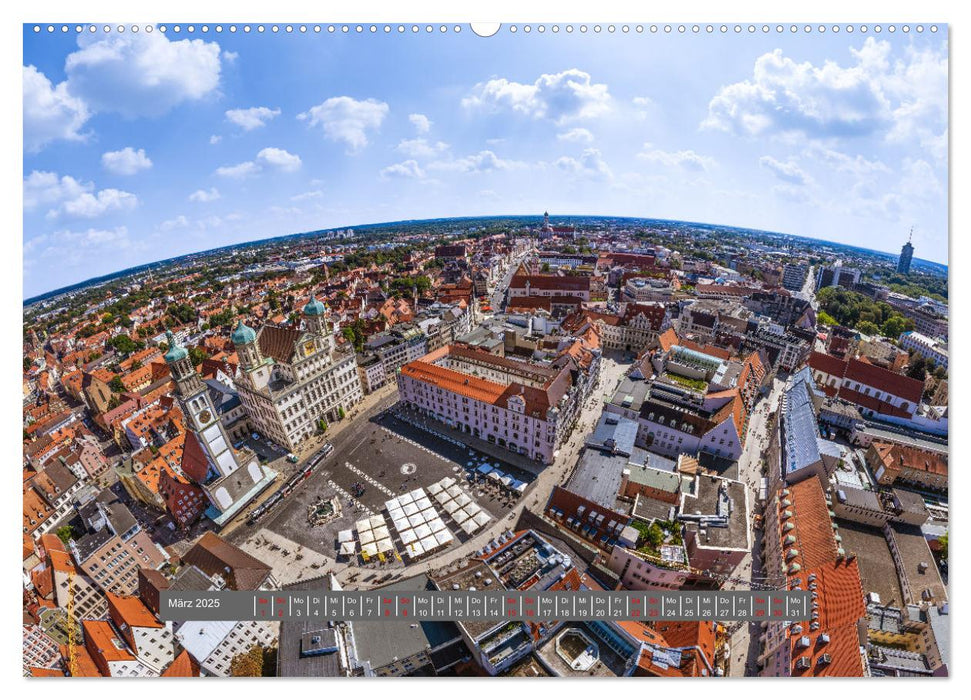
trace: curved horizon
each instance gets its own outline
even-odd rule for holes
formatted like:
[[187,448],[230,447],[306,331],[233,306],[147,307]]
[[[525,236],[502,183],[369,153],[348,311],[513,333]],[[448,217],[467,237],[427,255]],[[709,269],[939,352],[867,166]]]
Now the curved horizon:
[[[22,306],[26,307],[53,297],[100,283],[136,274],[149,267],[174,262],[194,256],[205,255],[237,247],[277,241],[297,236],[309,236],[345,229],[373,228],[401,224],[421,224],[430,222],[499,219],[517,219],[536,218],[540,223],[543,216],[530,214],[495,214],[486,216],[470,216],[414,218],[346,225],[297,232],[264,238],[258,238],[186,253],[167,258],[161,258],[68,284],[24,299]],[[817,241],[884,256],[897,257],[897,253],[864,247],[835,240],[746,227],[729,224],[686,220],[602,214],[551,214],[551,218],[612,219],[679,224],[723,228],[757,235],[780,236],[805,241]],[[948,263],[916,257],[914,261],[942,267],[947,271]]]

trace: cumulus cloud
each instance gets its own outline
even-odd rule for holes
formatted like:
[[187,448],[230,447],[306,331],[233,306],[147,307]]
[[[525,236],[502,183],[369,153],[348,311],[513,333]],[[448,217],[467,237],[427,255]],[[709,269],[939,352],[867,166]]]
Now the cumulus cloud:
[[260,171],[260,167],[255,162],[249,161],[230,166],[221,166],[216,169],[215,174],[220,177],[235,179],[242,179],[256,174]]
[[381,178],[405,178],[418,179],[423,178],[425,174],[418,164],[416,160],[406,160],[404,162],[393,164],[382,169],[380,172]]
[[359,151],[368,144],[368,132],[378,130],[389,111],[388,104],[373,99],[359,100],[346,96],[330,98],[298,115],[298,119],[305,121],[312,127],[320,126],[329,140],[345,143],[351,152]]
[[25,211],[30,211],[42,205],[53,205],[69,199],[75,199],[84,193],[92,191],[95,186],[91,183],[83,183],[70,176],[60,176],[56,173],[45,171],[34,171],[23,179],[23,206]]
[[70,94],[66,82],[61,82],[56,86],[41,72],[34,65],[23,66],[23,134],[25,150],[38,151],[47,144],[58,139],[73,141],[83,140],[87,136],[80,131],[90,116],[90,111],[83,100]]
[[110,151],[103,154],[101,160],[103,168],[116,175],[132,175],[152,167],[152,162],[145,153],[144,149],[135,150],[131,147],[127,147],[118,151]]
[[245,131],[251,131],[266,125],[271,120],[275,117],[281,114],[281,110],[261,106],[244,109],[234,109],[226,111],[225,115],[228,120],[234,124],[240,127]]
[[301,168],[302,162],[299,156],[278,148],[270,147],[261,150],[257,155],[257,162],[276,168],[285,172],[293,172]]
[[535,118],[546,118],[558,123],[564,123],[572,120],[594,117],[609,110],[610,97],[607,84],[593,82],[590,74],[575,68],[552,74],[544,74],[531,84],[520,83],[503,78],[496,78],[476,85],[471,94],[462,100],[462,104],[467,110],[493,112],[509,110]]
[[589,148],[584,150],[579,158],[565,156],[561,157],[554,162],[555,166],[562,171],[571,174],[597,180],[607,180],[613,177],[612,172],[603,158],[599,149]]
[[209,141],[210,145],[214,145],[219,143],[222,139],[222,136],[218,135],[211,135],[209,139]]
[[416,130],[418,134],[424,134],[429,133],[432,123],[426,115],[418,113],[409,114],[409,120]]
[[670,167],[677,167],[689,171],[702,172],[710,170],[717,163],[713,158],[701,155],[692,150],[666,151],[655,148],[649,143],[644,143],[644,150],[636,155],[640,159]]
[[430,158],[438,156],[449,149],[449,145],[441,141],[432,143],[423,138],[403,139],[394,149],[413,158]]
[[171,40],[161,32],[141,33],[79,35],[79,50],[68,55],[65,65],[69,93],[83,100],[94,111],[117,112],[127,117],[158,116],[187,101],[197,100],[213,93],[219,85],[221,65],[219,44],[198,39]]
[[587,129],[581,127],[577,127],[561,133],[557,133],[557,139],[561,141],[580,143],[591,143],[594,138],[592,133]]
[[197,190],[191,194],[190,194],[188,198],[190,202],[206,203],[220,199],[220,192],[214,187],[208,190],[202,189]]
[[189,220],[184,215],[180,215],[172,219],[164,221],[158,227],[160,231],[165,232],[180,229],[188,228],[190,224]]
[[810,175],[803,170],[794,162],[790,160],[785,162],[776,159],[768,155],[760,157],[759,161],[760,167],[764,168],[774,174],[776,177],[784,182],[794,185],[800,185],[804,186],[812,183],[812,179]]
[[523,162],[500,159],[492,150],[483,150],[476,154],[457,159],[436,161],[429,163],[427,167],[432,170],[459,172],[465,173],[486,172],[498,170],[507,170],[526,166]]
[[947,66],[946,50],[908,48],[903,58],[891,62],[891,43],[868,37],[860,49],[851,49],[851,60],[847,66],[828,60],[821,65],[791,60],[779,48],[756,59],[751,78],[725,86],[710,101],[707,117],[701,126],[749,136],[798,133],[814,138],[844,137],[882,133],[892,140],[918,139],[922,144],[940,143],[941,134],[946,132]]
[[265,166],[285,172],[294,172],[300,168],[302,164],[300,157],[285,150],[273,147],[268,147],[259,151],[254,161],[243,161],[235,165],[218,167],[215,172],[217,176],[235,179],[243,179],[260,173]]
[[43,171],[34,171],[23,180],[24,196],[24,211],[31,211],[42,205],[50,207],[46,215],[47,219],[54,220],[62,217],[81,218],[96,218],[110,213],[131,211],[138,205],[138,199],[134,194],[109,187],[96,192],[92,182],[82,182],[70,176],[60,176],[56,173]]

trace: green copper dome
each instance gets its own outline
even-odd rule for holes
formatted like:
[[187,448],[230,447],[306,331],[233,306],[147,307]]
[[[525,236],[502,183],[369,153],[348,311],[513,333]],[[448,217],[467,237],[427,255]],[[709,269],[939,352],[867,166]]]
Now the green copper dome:
[[171,331],[166,331],[166,337],[168,348],[164,358],[167,363],[173,363],[184,359],[189,355],[185,348],[179,345],[175,337]]
[[320,316],[324,314],[326,310],[325,305],[318,300],[312,295],[310,300],[303,309],[304,315],[311,316]]
[[257,336],[256,331],[241,321],[240,321],[231,336],[232,342],[236,345],[243,345],[255,342]]

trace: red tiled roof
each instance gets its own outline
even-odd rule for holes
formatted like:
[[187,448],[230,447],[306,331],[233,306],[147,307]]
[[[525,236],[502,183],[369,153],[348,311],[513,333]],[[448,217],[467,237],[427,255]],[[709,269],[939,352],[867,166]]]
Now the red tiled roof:
[[919,381],[906,376],[859,360],[854,359],[849,361],[845,376],[847,378],[909,401],[914,405],[919,405],[923,392],[924,384]]
[[183,650],[161,674],[161,677],[198,677],[200,674],[200,668],[198,663],[191,657],[187,651]]

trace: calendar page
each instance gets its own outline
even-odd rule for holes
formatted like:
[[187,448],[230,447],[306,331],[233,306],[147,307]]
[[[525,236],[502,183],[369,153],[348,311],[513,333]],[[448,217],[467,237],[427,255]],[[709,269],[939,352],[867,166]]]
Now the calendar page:
[[23,402],[23,675],[29,677],[348,677],[519,678],[935,677],[949,675],[949,322],[948,27],[947,23],[286,22],[23,23]]

